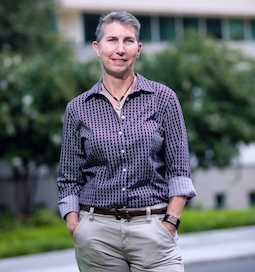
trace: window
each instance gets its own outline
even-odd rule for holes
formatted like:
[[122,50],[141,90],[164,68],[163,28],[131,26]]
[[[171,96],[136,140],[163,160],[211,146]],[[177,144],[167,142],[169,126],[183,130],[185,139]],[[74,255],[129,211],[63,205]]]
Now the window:
[[244,38],[244,21],[239,19],[231,19],[233,20],[229,20],[229,31],[230,39],[233,40],[243,40]]
[[251,35],[253,40],[255,40],[255,20],[251,20],[250,25],[251,23]]
[[249,202],[250,206],[255,206],[255,191],[251,191],[249,194]]
[[151,18],[148,16],[137,16],[137,18],[140,22],[141,23],[140,40],[146,42],[152,41],[151,40]]
[[215,208],[220,209],[220,208],[224,208],[225,206],[225,194],[223,193],[219,193],[215,195]]
[[184,31],[191,29],[194,30],[198,31],[199,27],[199,22],[198,18],[188,17],[190,18],[183,18],[183,25]]
[[99,14],[84,14],[83,18],[84,20],[84,30],[85,42],[88,43],[94,40],[95,40],[95,34],[96,28],[98,24],[100,16]]
[[222,21],[221,19],[211,18],[210,19],[206,19],[206,26],[207,34],[215,38],[222,39]]
[[159,18],[160,34],[160,40],[163,41],[171,40],[175,39],[176,35],[175,24],[175,19],[173,18],[165,17],[161,17]]

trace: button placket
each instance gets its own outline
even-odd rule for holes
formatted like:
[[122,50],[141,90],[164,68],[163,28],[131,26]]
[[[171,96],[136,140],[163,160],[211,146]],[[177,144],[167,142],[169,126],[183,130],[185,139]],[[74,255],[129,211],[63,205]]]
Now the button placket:
[[[124,137],[120,137],[122,138],[120,140],[122,144],[121,147],[120,152],[123,156],[126,152],[125,151],[125,141]],[[123,113],[120,118],[122,120],[121,124],[121,128],[118,133],[119,135],[119,136],[123,136],[123,121],[125,120],[125,116]],[[123,174],[124,173],[128,170],[124,167],[122,170]],[[124,160],[123,162],[125,162]]]
[[125,114],[122,112],[119,119],[120,123],[120,128],[118,132],[120,139],[121,144],[120,149],[119,151],[121,155],[122,167],[122,181],[121,186],[120,188],[123,199],[123,202],[127,204],[127,174],[126,159],[126,155],[125,157],[126,151],[126,146],[124,130],[126,118]]

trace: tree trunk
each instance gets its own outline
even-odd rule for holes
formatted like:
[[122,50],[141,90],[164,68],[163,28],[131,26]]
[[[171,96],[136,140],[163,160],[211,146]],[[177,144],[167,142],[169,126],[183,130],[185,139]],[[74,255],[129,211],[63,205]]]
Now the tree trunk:
[[23,167],[14,167],[13,176],[14,176],[15,192],[15,211],[18,216],[26,217],[31,215],[33,210],[34,199],[35,191],[35,178],[32,174],[31,170],[29,167],[28,163],[24,162],[22,166]]

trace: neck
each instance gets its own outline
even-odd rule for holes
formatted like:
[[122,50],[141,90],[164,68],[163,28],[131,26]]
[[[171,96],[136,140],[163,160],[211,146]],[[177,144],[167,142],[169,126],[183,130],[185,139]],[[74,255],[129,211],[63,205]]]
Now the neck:
[[129,88],[134,78],[134,73],[130,73],[128,76],[121,78],[117,78],[105,73],[103,75],[103,82],[106,88],[110,91],[112,95],[118,98],[120,98],[125,91]]

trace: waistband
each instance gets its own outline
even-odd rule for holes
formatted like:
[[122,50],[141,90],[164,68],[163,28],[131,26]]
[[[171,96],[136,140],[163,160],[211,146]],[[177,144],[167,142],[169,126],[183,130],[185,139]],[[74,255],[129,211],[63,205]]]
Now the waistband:
[[167,206],[158,208],[147,207],[145,208],[108,208],[94,207],[87,205],[80,204],[80,210],[83,210],[89,212],[91,211],[91,208],[95,214],[111,215],[115,216],[117,220],[123,219],[127,219],[128,220],[136,216],[143,216],[148,214],[165,214],[167,210]]

